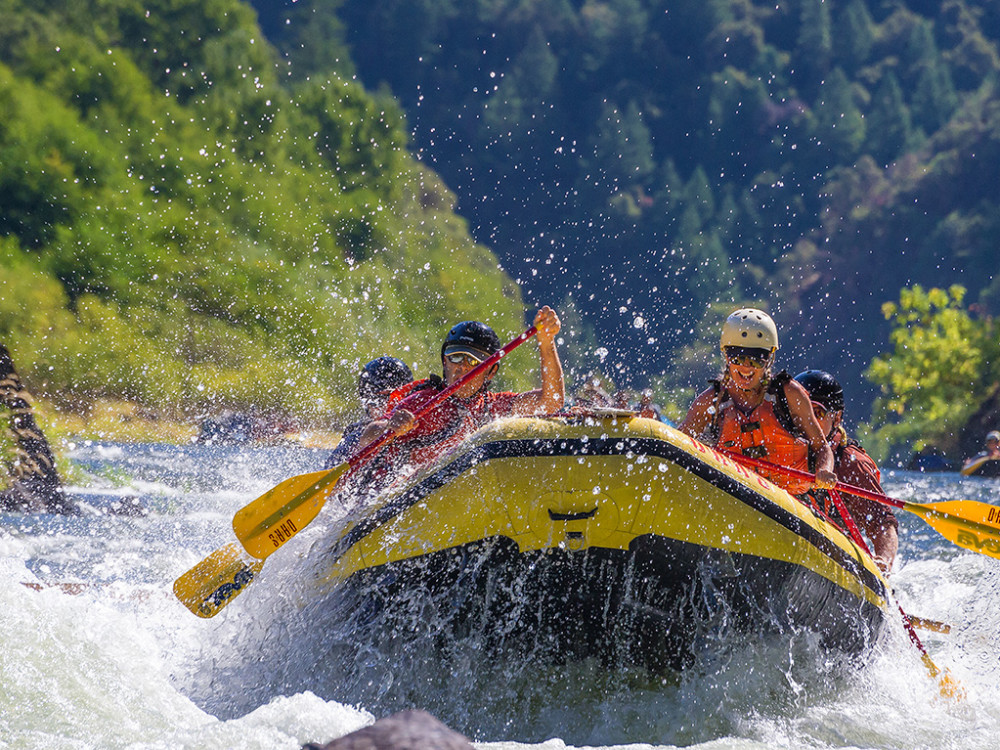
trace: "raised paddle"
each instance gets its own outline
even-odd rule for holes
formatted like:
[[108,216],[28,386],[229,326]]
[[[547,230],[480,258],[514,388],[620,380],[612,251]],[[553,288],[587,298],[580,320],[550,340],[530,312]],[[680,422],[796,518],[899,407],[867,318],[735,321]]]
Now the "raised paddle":
[[[858,487],[838,482],[835,487],[845,493],[866,498],[896,508],[916,514],[943,536],[959,546],[985,555],[1000,559],[1000,507],[976,501],[961,500],[922,504],[904,501]],[[814,474],[726,451],[719,452],[743,464],[807,480],[815,479]]]
[[[202,617],[212,617],[244,590],[260,571],[264,560],[299,532],[317,516],[337,482],[350,470],[364,463],[396,435],[389,430],[348,460],[329,470],[293,477],[279,484],[238,511],[233,520],[234,531],[243,548],[256,559],[247,559],[237,544],[230,544],[214,552],[176,580],[174,586],[174,594],[192,612]],[[424,403],[414,415],[415,422],[420,420],[479,374],[486,371],[501,359],[537,333],[536,327],[532,326],[516,338]]]

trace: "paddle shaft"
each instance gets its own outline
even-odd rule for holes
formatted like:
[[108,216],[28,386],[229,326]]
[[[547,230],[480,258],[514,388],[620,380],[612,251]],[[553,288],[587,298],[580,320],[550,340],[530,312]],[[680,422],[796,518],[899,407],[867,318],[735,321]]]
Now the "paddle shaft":
[[[838,490],[862,497],[894,507],[910,511],[922,516],[925,512],[939,518],[989,528],[985,525],[963,519],[913,503],[897,500],[888,496],[843,483],[838,482],[829,492],[836,506],[842,516],[852,538],[870,556],[872,554],[841,498]],[[916,632],[914,622],[897,601],[897,607],[902,619],[902,623],[910,640],[920,653],[922,661],[930,676],[938,680],[942,695],[951,698],[964,698],[964,689],[950,675],[947,670],[942,671],[933,661],[929,653]],[[814,481],[816,476],[811,473],[726,451],[719,451],[725,455],[741,463],[803,479]],[[997,530],[992,528],[991,533],[995,535]]]
[[[964,527],[970,531],[985,534],[994,539],[1000,534],[1000,527],[977,521],[936,509],[931,506],[899,500],[880,493],[837,481],[835,488],[852,495],[869,499],[882,504],[914,513],[933,525],[934,519]],[[815,475],[808,472],[719,449],[720,453],[740,463],[808,481],[815,480]],[[994,516],[1000,523],[1000,507],[996,507]],[[979,551],[996,556],[991,549],[979,549]]]

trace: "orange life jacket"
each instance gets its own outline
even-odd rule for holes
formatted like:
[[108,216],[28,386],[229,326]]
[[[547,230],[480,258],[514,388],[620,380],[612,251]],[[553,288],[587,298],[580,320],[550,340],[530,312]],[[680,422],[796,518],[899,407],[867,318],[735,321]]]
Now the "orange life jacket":
[[[747,414],[742,411],[728,398],[720,404],[718,447],[750,457],[762,459],[775,464],[804,471],[809,471],[809,442],[803,437],[798,437],[783,425],[776,412],[774,394],[768,391],[763,402]],[[811,485],[806,481],[781,474],[758,470],[763,475],[796,496],[807,491]]]

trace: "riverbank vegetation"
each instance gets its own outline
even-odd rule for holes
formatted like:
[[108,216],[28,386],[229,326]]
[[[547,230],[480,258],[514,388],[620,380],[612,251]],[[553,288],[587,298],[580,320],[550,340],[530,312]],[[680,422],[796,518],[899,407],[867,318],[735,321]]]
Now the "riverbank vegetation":
[[0,0],[0,104],[0,332],[31,391],[62,409],[83,415],[101,401],[123,400],[178,420],[226,409],[248,409],[320,420],[352,410],[358,364],[385,352],[403,356],[419,371],[432,367],[442,333],[457,319],[484,318],[506,336],[524,328],[522,297],[488,249],[472,240],[445,184],[409,153],[406,119],[391,97],[368,93],[355,81],[332,74],[293,82],[282,76],[275,51],[261,34],[249,5],[232,0],[204,3],[153,0],[145,4]]

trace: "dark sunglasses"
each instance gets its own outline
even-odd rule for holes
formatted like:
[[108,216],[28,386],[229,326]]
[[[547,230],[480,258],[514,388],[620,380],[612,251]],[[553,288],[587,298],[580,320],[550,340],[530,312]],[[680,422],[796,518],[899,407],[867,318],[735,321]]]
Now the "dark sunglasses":
[[466,362],[473,366],[478,365],[482,361],[467,353],[461,352],[450,353],[445,355],[445,359],[452,363],[457,365]]
[[829,413],[829,411],[824,405],[814,401],[811,402],[814,414],[817,420],[825,418]]
[[771,353],[767,350],[758,348],[742,347],[727,347],[725,351],[725,355],[728,362],[737,366],[754,367],[759,368],[764,367],[771,357]]

